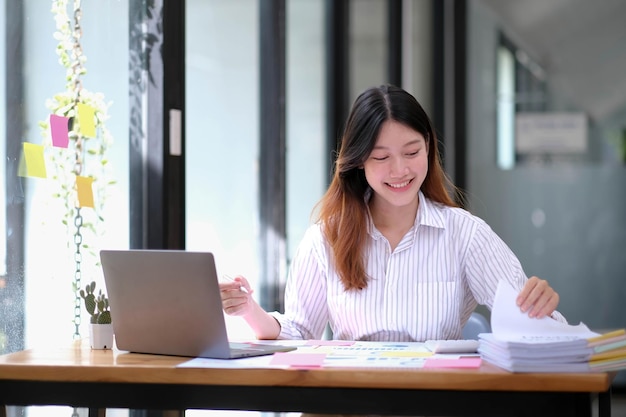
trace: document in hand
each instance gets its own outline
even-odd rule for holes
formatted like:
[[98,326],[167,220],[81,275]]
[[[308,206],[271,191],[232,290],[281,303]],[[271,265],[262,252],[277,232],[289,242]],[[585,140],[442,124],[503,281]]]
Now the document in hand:
[[626,369],[626,328],[602,334],[590,331],[583,323],[573,326],[560,322],[548,317],[542,319],[530,318],[518,308],[515,302],[518,293],[506,281],[501,281],[497,290],[491,317],[492,332],[479,335],[479,352],[484,360],[513,372],[573,372],[610,371]]

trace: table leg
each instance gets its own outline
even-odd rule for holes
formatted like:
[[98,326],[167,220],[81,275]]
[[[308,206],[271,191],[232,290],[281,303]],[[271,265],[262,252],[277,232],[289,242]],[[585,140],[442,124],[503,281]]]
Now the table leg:
[[[143,410],[131,409],[129,415],[131,417],[185,417],[185,410]],[[103,416],[97,416],[100,417],[105,417]]]
[[611,390],[609,387],[609,390],[605,392],[599,393],[598,398],[598,417],[611,417]]
[[106,417],[106,408],[89,408],[88,413],[88,417]]

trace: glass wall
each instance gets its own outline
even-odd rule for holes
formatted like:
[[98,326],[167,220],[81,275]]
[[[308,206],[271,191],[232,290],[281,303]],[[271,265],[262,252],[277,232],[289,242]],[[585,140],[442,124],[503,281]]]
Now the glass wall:
[[[7,260],[7,241],[3,237],[7,235],[6,220],[6,207],[7,185],[6,183],[1,185],[4,191],[0,192],[0,237],[0,276],[0,291],[6,288]],[[5,46],[6,42],[0,42],[0,95],[3,99],[0,102],[0,144],[5,145],[6,139],[1,139],[6,137],[6,98],[6,90],[5,86],[6,80],[6,59]],[[6,146],[0,146],[0,170],[3,174],[2,177],[5,178],[6,162],[7,157],[6,150]],[[5,0],[0,0],[0,27],[6,28],[6,9]],[[0,326],[0,353],[6,352],[6,344],[5,333]]]
[[389,79],[387,72],[388,46],[388,5],[387,1],[369,0],[352,0],[350,4],[349,29],[349,69],[350,73],[349,78],[350,105],[359,94],[367,88],[387,83]]
[[[259,287],[259,203],[258,192],[259,139],[259,4],[256,0],[212,1],[189,0],[186,4],[186,182],[186,249],[191,250],[208,250],[215,252],[219,274],[241,274],[250,280],[253,287]],[[321,0],[288,0],[286,4],[286,169],[287,264],[311,220],[312,209],[324,192],[330,176],[326,164],[332,156],[325,137],[326,67],[325,2]],[[388,36],[387,3],[375,0],[352,0],[349,11],[349,76],[351,101],[365,88],[387,82]],[[405,19],[408,27],[405,50],[410,52],[405,65],[408,83],[429,101],[430,62],[423,59],[430,54],[428,18],[431,4],[424,0],[406,2],[410,18]],[[226,316],[230,337],[250,337],[250,332],[240,319]]]
[[325,190],[329,174],[326,170],[326,161],[331,157],[330,153],[325,147],[325,78],[324,73],[326,64],[324,26],[324,0],[289,0],[287,4],[286,88],[287,92],[286,118],[287,134],[287,170],[286,174],[287,194],[287,257],[290,259],[310,222],[313,208]]
[[[76,210],[71,210],[76,197],[71,194],[65,195],[62,187],[72,186],[72,172],[76,163],[71,141],[68,148],[54,146],[53,137],[48,133],[51,110],[49,101],[66,91],[66,69],[60,63],[55,51],[58,43],[55,38],[55,17],[48,2],[45,6],[39,1],[26,1],[24,11],[27,23],[24,27],[24,98],[25,120],[22,142],[42,146],[47,176],[40,179],[29,175],[21,178],[25,201],[25,234],[26,260],[24,273],[26,310],[26,345],[44,344],[54,340],[67,340],[73,333],[72,322],[74,315],[75,294],[71,288],[77,274],[77,261],[80,261],[82,286],[95,279],[102,288],[97,252],[100,248],[128,246],[128,215],[118,207],[128,207],[128,147],[125,139],[128,133],[128,51],[116,46],[128,44],[128,6],[114,2],[84,3],[81,13],[82,36],[80,40],[80,47],[86,59],[84,63],[85,73],[80,82],[81,93],[96,108],[105,123],[97,128],[97,137],[85,139],[85,149],[80,157],[83,165],[82,176],[93,176],[95,180],[91,190],[85,190],[86,195],[92,192],[93,204],[86,203],[80,211],[81,221]],[[92,138],[106,145],[102,159],[98,159],[100,143],[91,143]],[[76,237],[76,225],[79,220],[84,226],[77,232],[82,236]],[[71,3],[67,8],[68,18],[73,19]],[[78,251],[76,245],[77,239],[82,240]],[[82,333],[86,331],[86,323],[82,323]]]
[[[128,220],[126,212],[118,207],[128,207],[128,151],[125,139],[128,133],[128,51],[116,45],[128,45],[128,5],[117,2],[87,2],[76,12],[81,14],[79,42],[73,43],[67,24],[74,18],[73,2],[57,2],[23,1],[24,24],[15,16],[5,16],[6,6],[1,9],[2,18],[12,25],[20,25],[23,49],[10,51],[23,59],[22,73],[15,79],[15,71],[6,71],[7,65],[20,65],[17,61],[3,64],[3,79],[8,84],[22,85],[22,89],[12,89],[12,95],[3,88],[3,111],[0,119],[5,132],[16,132],[20,136],[4,134],[0,137],[4,178],[12,182],[3,188],[2,247],[2,288],[16,288],[20,282],[24,290],[24,343],[26,347],[70,340],[86,330],[86,321],[74,316],[82,312],[82,307],[75,309],[77,301],[73,286],[79,278],[82,286],[94,279],[102,286],[97,251],[104,247],[123,247],[128,245]],[[74,95],[79,95],[86,108],[98,117],[94,123],[95,134],[83,133],[83,148],[80,152],[65,118],[58,127],[51,116],[74,116],[70,109]],[[57,54],[57,47],[62,37],[67,35],[68,59],[73,50],[81,49],[84,59],[81,74],[68,83],[68,71]],[[24,264],[17,274],[7,271],[7,265],[20,256],[24,256]],[[20,234],[24,247],[12,248],[12,253],[7,253],[6,242]],[[15,223],[21,219],[7,215],[18,204],[23,207],[23,224]],[[93,179],[93,184],[75,190],[77,176]],[[5,118],[17,106],[22,109],[23,120],[12,120]],[[3,302],[22,302],[11,294],[3,293]],[[22,336],[16,333],[4,335],[10,341]],[[18,155],[6,154],[12,148],[20,149]],[[14,322],[9,329],[18,329]],[[85,133],[90,128],[83,123]]]
[[[186,144],[187,148],[186,171],[187,190],[186,203],[186,249],[191,250],[206,250],[215,252],[218,274],[245,275],[253,287],[259,287],[259,192],[258,188],[259,142],[259,6],[256,0],[210,1],[187,1],[186,50]],[[313,207],[324,191],[328,174],[324,172],[326,157],[324,131],[324,1],[293,0],[286,3],[286,152],[287,258],[291,256],[310,221]],[[229,334],[233,338],[249,338],[252,334],[240,319],[226,316]]]
[[[218,1],[188,0],[186,4],[186,177],[186,250],[210,251],[215,254],[218,274],[243,275],[256,287],[258,278],[258,170],[259,136],[258,109],[259,49],[258,35],[259,19],[258,2],[254,0],[222,0]],[[246,337],[246,326],[231,326],[229,321],[229,336],[234,337]]]
[[[2,81],[0,85],[0,155],[3,186],[0,195],[0,305],[0,353],[23,348],[64,344],[87,334],[88,318],[74,285],[83,287],[94,279],[98,288],[104,288],[98,256],[99,249],[128,247],[128,171],[128,49],[119,45],[128,46],[128,1],[109,1],[87,2],[26,0],[19,2],[0,2],[0,20],[6,36],[0,44]],[[56,407],[32,407],[28,415],[54,415]],[[59,415],[68,415],[68,409],[58,408]]]

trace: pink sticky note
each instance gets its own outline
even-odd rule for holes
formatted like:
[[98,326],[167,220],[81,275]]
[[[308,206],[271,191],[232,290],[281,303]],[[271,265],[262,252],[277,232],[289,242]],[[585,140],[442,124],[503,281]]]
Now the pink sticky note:
[[307,346],[350,346],[354,344],[355,343],[354,341],[336,340],[308,340],[306,343]]
[[426,360],[424,364],[424,368],[479,368],[481,365],[481,357],[463,357],[455,359],[430,358]]
[[52,142],[53,146],[64,148],[68,148],[69,139],[68,135],[69,131],[69,118],[52,114],[50,116],[50,126]]
[[317,368],[322,367],[326,354],[321,353],[300,353],[282,352],[278,352],[273,355],[270,365],[284,365],[297,368]]

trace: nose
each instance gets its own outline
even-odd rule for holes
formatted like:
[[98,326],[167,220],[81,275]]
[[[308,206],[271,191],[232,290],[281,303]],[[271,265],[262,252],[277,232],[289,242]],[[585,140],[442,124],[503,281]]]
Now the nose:
[[401,177],[405,175],[408,171],[408,167],[404,158],[392,158],[390,168],[390,175],[392,178]]

